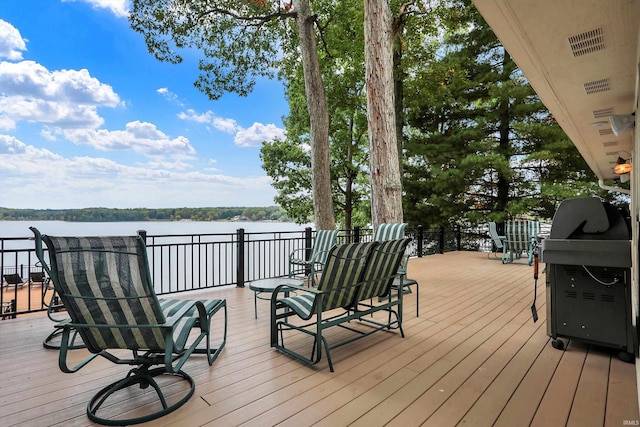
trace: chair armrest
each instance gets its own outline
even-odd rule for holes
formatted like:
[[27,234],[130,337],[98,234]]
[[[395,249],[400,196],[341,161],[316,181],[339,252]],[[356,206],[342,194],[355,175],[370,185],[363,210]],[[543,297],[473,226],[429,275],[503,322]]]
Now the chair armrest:
[[400,265],[397,271],[397,275],[406,275],[408,266],[409,258],[410,260],[410,255],[406,254],[402,256],[402,259]]
[[290,284],[283,284],[274,288],[272,295],[272,303],[277,299],[279,293],[290,291],[290,290],[299,291],[316,294],[322,294],[323,292],[316,289],[307,287],[302,285]]
[[329,250],[320,250],[313,254],[309,261],[310,262],[322,264],[324,264],[325,263],[317,260],[321,255],[325,255],[329,253]]
[[[173,314],[169,317],[165,318],[165,323],[158,326],[169,326],[171,327],[181,319],[195,306],[199,304],[204,311],[204,305],[200,301],[194,300],[187,304],[186,304]],[[201,307],[198,307],[199,312]]]
[[304,255],[304,251],[310,250],[310,248],[297,248],[299,249],[294,249],[289,255],[289,260],[298,259],[304,259],[304,257],[302,256],[296,256],[297,253],[302,252]]

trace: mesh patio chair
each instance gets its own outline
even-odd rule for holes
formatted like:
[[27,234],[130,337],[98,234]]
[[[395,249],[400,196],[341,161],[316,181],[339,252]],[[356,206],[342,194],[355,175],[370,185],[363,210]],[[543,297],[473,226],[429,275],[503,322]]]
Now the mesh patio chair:
[[532,266],[533,260],[533,249],[536,237],[540,229],[540,223],[537,221],[515,220],[517,221],[507,221],[505,225],[505,237],[502,258],[502,263],[511,263],[516,259],[520,259],[523,253],[527,253],[528,257],[528,264]]
[[[42,235],[36,228],[31,228],[36,238],[36,253],[71,319],[56,326],[63,330],[59,356],[59,368],[66,373],[75,373],[99,355],[114,363],[133,366],[127,375],[102,389],[88,402],[87,415],[93,422],[109,425],[129,425],[153,420],[174,411],[188,401],[195,391],[195,381],[181,369],[193,353],[205,353],[210,366],[225,345],[227,316],[225,300],[173,300],[163,305],[156,296],[151,281],[145,244],[139,236],[93,237],[57,237]],[[127,401],[139,398],[141,403],[136,418],[104,418],[100,408],[120,404],[118,394],[121,390],[127,397]],[[79,334],[91,355],[73,367],[68,366],[67,359],[71,333],[75,330]],[[211,317],[220,310],[224,310],[224,337],[217,349],[210,346]],[[182,394],[174,395],[176,385],[171,384],[171,396],[166,398],[156,378],[163,377],[185,381],[188,388]],[[155,392],[157,403],[149,404],[150,396],[144,390],[150,386]],[[49,262],[45,259],[43,241],[48,250]],[[134,385],[143,390],[136,394]],[[118,350],[131,350],[127,354]]]
[[498,257],[498,253],[502,253],[504,245],[504,240],[506,240],[506,236],[500,236],[497,230],[497,224],[494,222],[488,222],[488,232],[490,237],[492,241],[492,250],[488,254],[488,258],[493,253],[496,258]]
[[405,230],[407,223],[384,223],[378,225],[375,230],[373,238],[373,241],[382,241],[399,239],[404,238]]
[[29,284],[31,287],[38,286],[44,287],[46,283],[47,279],[44,274],[45,273],[41,271],[39,272],[30,272],[29,275]]
[[[385,241],[405,238],[405,230],[407,226],[407,223],[384,223],[378,225],[375,230],[373,238],[374,241]],[[407,277],[407,268],[410,257],[407,253],[403,259],[398,273],[404,276],[400,282],[400,277],[395,279],[392,288],[395,289],[402,283],[403,293],[412,293],[412,286],[415,286],[416,296],[416,316],[419,317],[419,285],[416,280]]]
[[[326,262],[327,256],[331,248],[336,246],[339,230],[316,230],[313,248],[301,248],[293,251],[289,256],[289,278],[302,273],[309,279],[309,284],[315,286],[316,284],[316,275],[321,272]],[[304,255],[310,251],[310,255],[307,260]]]
[[2,277],[4,277],[4,281],[3,286],[10,287],[21,287],[25,285],[25,283],[20,275],[21,274],[14,273],[10,273],[12,274],[6,274]]

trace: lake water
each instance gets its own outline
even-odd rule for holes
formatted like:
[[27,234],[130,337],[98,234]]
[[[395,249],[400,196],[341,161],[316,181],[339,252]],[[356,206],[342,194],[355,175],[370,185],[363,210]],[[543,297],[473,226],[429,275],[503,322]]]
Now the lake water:
[[0,237],[34,237],[29,227],[34,226],[42,232],[50,235],[71,236],[120,235],[136,235],[138,230],[146,230],[149,235],[168,234],[198,234],[221,233],[233,233],[242,228],[247,232],[301,231],[306,227],[313,227],[313,224],[299,225],[292,223],[270,222],[177,221],[152,221],[130,222],[77,222],[55,221],[0,221]]
[[[239,229],[244,229],[248,240],[245,250],[245,279],[264,277],[269,274],[281,275],[287,272],[286,261],[291,250],[291,242],[275,240],[278,234],[284,232],[293,232],[299,237],[298,233],[312,224],[298,225],[291,223],[269,222],[214,222],[210,221],[196,222],[189,221],[141,222],[76,222],[54,221],[0,221],[0,238],[19,238],[3,242],[3,249],[0,253],[0,266],[3,274],[21,271],[21,276],[27,277],[30,266],[35,264],[31,226],[36,227],[41,233],[56,236],[89,236],[136,235],[139,230],[145,230],[149,236],[170,235],[176,237],[162,237],[147,241],[159,245],[152,249],[152,273],[157,292],[162,292],[189,289],[194,286],[206,286],[233,283],[233,274],[236,270],[235,247],[229,234],[233,234]],[[187,236],[211,234],[192,247]],[[262,259],[266,262],[256,262]]]

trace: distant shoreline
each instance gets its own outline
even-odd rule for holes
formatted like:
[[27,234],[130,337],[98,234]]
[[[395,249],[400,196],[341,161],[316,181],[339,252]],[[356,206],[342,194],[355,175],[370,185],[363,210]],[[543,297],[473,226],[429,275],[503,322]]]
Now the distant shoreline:
[[0,221],[27,221],[32,220],[39,221],[96,222],[124,222],[187,221],[248,222],[295,222],[288,218],[285,211],[279,206],[269,207],[219,207],[197,208],[133,208],[129,209],[111,208],[54,209],[17,209],[0,207]]

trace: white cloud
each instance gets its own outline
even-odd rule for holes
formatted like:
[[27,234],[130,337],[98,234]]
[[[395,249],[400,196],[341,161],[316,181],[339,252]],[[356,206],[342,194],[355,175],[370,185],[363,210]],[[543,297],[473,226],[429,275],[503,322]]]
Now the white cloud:
[[182,120],[192,121],[198,123],[212,123],[215,116],[214,116],[213,112],[209,111],[205,113],[201,114],[197,114],[194,109],[189,109],[185,112],[181,112],[176,115]]
[[175,104],[179,106],[183,106],[185,104],[179,100],[178,95],[172,92],[168,89],[168,88],[164,87],[163,88],[159,88],[156,92],[162,96],[170,102]]
[[176,158],[180,159],[189,158],[195,154],[195,150],[187,138],[183,136],[171,138],[158,129],[153,123],[135,121],[126,124],[125,130],[85,129],[61,129],[57,131],[70,141],[78,145],[87,145],[101,151],[130,150],[154,158]]
[[94,9],[105,9],[113,13],[116,17],[123,18],[128,17],[129,13],[130,4],[130,0],[61,0],[64,2],[70,2],[79,1],[90,4]]
[[26,44],[19,31],[12,25],[4,20],[0,19],[0,58],[5,58],[11,60],[22,60],[22,51],[26,51]]
[[21,153],[25,151],[26,145],[15,137],[8,135],[4,135],[0,134],[0,154],[12,154]]
[[194,122],[202,124],[212,124],[215,129],[226,133],[233,134],[243,129],[238,125],[235,119],[218,117],[211,110],[199,115],[194,109],[189,109],[185,112],[181,112],[177,115],[180,119]]
[[[10,206],[16,208],[46,207],[51,209],[105,206],[122,208],[145,207],[152,208],[190,206],[230,206],[239,204],[238,193],[254,207],[272,205],[275,194],[268,176],[236,177],[196,170],[181,162],[153,162],[132,166],[125,165],[109,159],[88,156],[66,158],[46,150],[28,145],[11,136],[0,134],[0,174],[3,178],[3,188],[0,194],[0,206]],[[45,192],[43,190],[43,179],[47,179]],[[39,206],[32,206],[35,199]]]
[[234,133],[243,129],[237,124],[236,120],[229,118],[223,118],[217,117],[213,119],[213,124],[216,129],[228,133]]
[[40,132],[40,136],[47,140],[51,141],[55,141],[57,139],[52,129],[48,128],[43,128]]
[[50,71],[33,61],[22,61],[17,63],[0,62],[0,86],[2,90],[0,97],[0,129],[11,129],[20,121],[39,122],[66,128],[75,127],[87,127],[96,128],[102,124],[103,120],[97,113],[97,107],[115,107],[121,105],[120,99],[110,86],[92,77],[86,69]]
[[263,142],[267,142],[277,138],[278,139],[284,138],[284,130],[275,126],[274,124],[269,124],[265,125],[260,123],[254,123],[251,127],[242,130],[237,133],[234,139],[236,145],[245,147],[250,146],[259,146]]
[[231,134],[235,134],[234,141],[236,145],[243,147],[258,146],[264,141],[271,141],[276,138],[280,139],[284,137],[284,130],[278,127],[274,124],[269,124],[255,123],[250,127],[246,129],[239,125],[235,119],[218,117],[211,111],[199,114],[194,109],[189,109],[185,112],[178,113],[178,117],[183,120],[191,121],[202,124],[212,124],[214,128],[220,131]]

